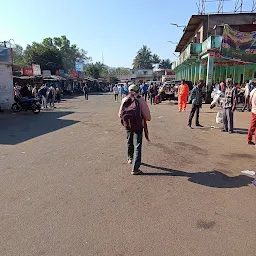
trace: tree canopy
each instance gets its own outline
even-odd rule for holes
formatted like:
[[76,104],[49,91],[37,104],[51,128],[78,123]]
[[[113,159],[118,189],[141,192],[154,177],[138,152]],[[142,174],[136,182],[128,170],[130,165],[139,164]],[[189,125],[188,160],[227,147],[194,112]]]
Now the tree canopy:
[[58,69],[63,69],[67,72],[71,71],[75,66],[75,61],[78,60],[87,61],[87,62],[91,60],[91,58],[87,56],[87,52],[83,49],[79,49],[75,44],[71,44],[66,36],[50,38],[50,37],[43,39],[42,43],[33,42],[31,45],[27,45],[25,50],[19,45],[14,46],[14,63],[23,66],[31,65],[33,63],[41,65],[41,69],[49,69],[53,74]]
[[142,47],[137,53],[133,61],[133,68],[136,69],[152,69],[154,64],[159,64],[161,60],[160,61],[160,57],[156,54],[152,54],[151,50],[145,45],[142,46]]
[[171,69],[172,68],[172,64],[170,59],[163,59],[159,64],[159,68],[164,69]]

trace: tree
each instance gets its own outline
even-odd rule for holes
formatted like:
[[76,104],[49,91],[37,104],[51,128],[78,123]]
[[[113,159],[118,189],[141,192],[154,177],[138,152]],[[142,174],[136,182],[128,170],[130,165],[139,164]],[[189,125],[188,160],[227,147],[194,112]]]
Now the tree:
[[16,44],[14,48],[13,49],[14,64],[18,65],[22,67],[28,66],[27,65],[27,64],[24,58],[24,54],[23,47],[20,45]]
[[143,45],[143,47],[138,51],[136,56],[133,61],[133,68],[136,69],[152,69],[152,63],[153,65],[152,58],[152,53],[150,49],[145,45]]
[[94,64],[88,64],[85,69],[85,74],[90,77],[97,79],[100,77],[100,71],[99,67]]
[[116,77],[122,75],[129,75],[131,72],[129,68],[119,67],[117,68],[113,69],[115,70],[110,71],[110,75]]
[[155,64],[159,64],[161,61],[160,57],[156,54],[153,54],[152,59],[152,63]]
[[161,61],[159,65],[159,68],[164,69],[171,69],[172,68],[172,64],[170,60],[171,59],[165,59],[161,60]]
[[38,64],[40,65],[42,70],[51,70],[52,74],[55,74],[56,70],[61,69],[63,69],[63,64],[62,57],[60,52],[56,47],[52,47],[45,41],[44,40],[42,44],[34,42],[32,43],[31,47],[27,49],[24,53],[23,57],[25,62],[26,63],[31,66],[33,64]]
[[43,43],[44,43],[51,47],[56,47],[60,52],[62,57],[64,69],[67,71],[70,71],[75,68],[75,61],[78,60],[83,61],[87,61],[87,62],[91,60],[91,58],[87,56],[87,52],[83,49],[79,49],[75,44],[70,44],[70,42],[65,35],[60,37],[48,38],[44,39]]
[[108,75],[108,67],[105,65],[99,62],[94,63],[96,64],[88,64],[85,68],[85,74],[88,76],[92,77],[96,79],[101,78],[99,77],[106,78]]

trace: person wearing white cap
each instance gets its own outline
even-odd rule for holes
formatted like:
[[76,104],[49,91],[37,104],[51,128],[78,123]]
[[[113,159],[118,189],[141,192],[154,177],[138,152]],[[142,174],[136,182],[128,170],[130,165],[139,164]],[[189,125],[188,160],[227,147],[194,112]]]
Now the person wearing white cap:
[[125,128],[127,135],[128,157],[128,163],[132,165],[132,170],[131,175],[138,175],[144,173],[140,170],[141,162],[141,154],[142,146],[143,128],[146,132],[145,135],[148,140],[146,122],[151,120],[151,116],[149,108],[144,98],[138,95],[139,88],[135,84],[129,85],[129,94],[122,100],[118,116],[121,118],[121,122]]

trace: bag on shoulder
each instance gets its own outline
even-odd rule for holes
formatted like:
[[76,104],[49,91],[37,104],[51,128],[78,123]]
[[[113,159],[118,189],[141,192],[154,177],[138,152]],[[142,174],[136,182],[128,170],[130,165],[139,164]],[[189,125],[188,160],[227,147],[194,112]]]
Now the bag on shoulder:
[[138,98],[134,97],[130,95],[131,96],[128,96],[126,101],[123,104],[121,112],[121,122],[122,124],[127,130],[132,131],[134,132],[139,131],[143,128],[143,124],[142,123],[143,119],[141,114],[141,110]]

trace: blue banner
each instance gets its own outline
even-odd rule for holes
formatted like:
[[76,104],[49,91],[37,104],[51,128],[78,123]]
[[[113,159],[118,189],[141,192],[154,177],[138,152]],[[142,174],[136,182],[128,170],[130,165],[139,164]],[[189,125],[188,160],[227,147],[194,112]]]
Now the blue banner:
[[78,61],[75,63],[76,69],[76,71],[79,72],[83,72],[84,62],[82,61]]

